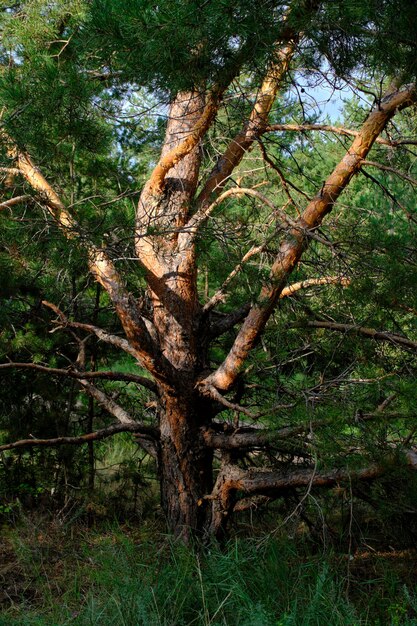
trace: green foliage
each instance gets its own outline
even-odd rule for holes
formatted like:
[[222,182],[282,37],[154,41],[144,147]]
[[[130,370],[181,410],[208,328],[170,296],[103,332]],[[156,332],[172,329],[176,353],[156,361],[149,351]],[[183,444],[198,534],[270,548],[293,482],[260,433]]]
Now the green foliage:
[[[20,602],[0,616],[0,624],[15,625],[20,624],[41,626],[70,624],[122,624],[126,626],[190,626],[197,623],[206,626],[310,626],[318,624],[368,626],[381,626],[388,623],[397,626],[413,626],[416,616],[416,597],[407,575],[405,584],[399,575],[384,568],[388,561],[379,564],[377,556],[363,572],[360,558],[348,566],[346,560],[340,561],[332,554],[313,554],[300,542],[290,545],[286,539],[233,540],[221,550],[214,546],[202,553],[171,542],[150,528],[135,537],[117,527],[109,527],[106,532],[76,533],[71,535],[39,525],[29,523],[26,536],[24,528],[10,536],[18,560],[14,566],[24,578],[28,593],[34,583],[38,584],[38,594],[32,601]],[[56,549],[57,532],[61,536],[60,549]]]
[[245,0],[234,1],[222,0],[207,3],[189,0],[182,2],[167,0],[154,4],[146,0],[94,0],[87,27],[90,39],[89,45],[102,53],[104,64],[112,71],[121,72],[123,78],[154,89],[161,89],[170,93],[194,88],[208,82],[221,83],[225,80],[229,81],[243,65],[250,63],[252,69],[264,65],[266,59],[271,57],[273,43],[279,36],[280,21],[285,8],[285,3],[267,0],[255,3]]

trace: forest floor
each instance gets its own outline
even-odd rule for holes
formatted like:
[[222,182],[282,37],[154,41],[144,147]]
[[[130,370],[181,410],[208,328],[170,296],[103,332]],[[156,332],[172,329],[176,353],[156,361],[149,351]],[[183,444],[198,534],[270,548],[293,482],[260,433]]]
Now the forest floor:
[[49,516],[31,513],[13,524],[2,524],[0,541],[0,626],[114,625],[133,626],[229,626],[380,625],[405,626],[417,625],[417,552],[414,548],[380,550],[370,546],[358,545],[348,553],[328,546],[318,546],[302,536],[289,537],[283,533],[258,533],[251,537],[237,535],[221,547],[215,546],[199,551],[184,547],[162,532],[161,527],[155,520],[138,524],[100,522],[91,526],[79,519],[70,523]]

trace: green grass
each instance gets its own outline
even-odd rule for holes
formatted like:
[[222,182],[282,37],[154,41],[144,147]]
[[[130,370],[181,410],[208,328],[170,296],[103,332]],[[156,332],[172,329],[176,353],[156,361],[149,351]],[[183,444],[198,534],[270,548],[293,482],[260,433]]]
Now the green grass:
[[331,554],[314,554],[304,545],[291,542],[287,538],[235,539],[221,549],[217,546],[201,551],[192,550],[159,533],[153,528],[144,526],[139,532],[117,526],[99,530],[48,528],[29,524],[26,528],[8,532],[9,560],[13,554],[14,570],[8,575],[15,576],[22,593],[0,612],[0,626],[55,626],[62,625],[93,626],[308,626],[376,625],[407,626],[417,625],[417,597],[412,588],[384,564],[380,573],[373,565],[355,573],[353,564],[348,570],[348,561]]

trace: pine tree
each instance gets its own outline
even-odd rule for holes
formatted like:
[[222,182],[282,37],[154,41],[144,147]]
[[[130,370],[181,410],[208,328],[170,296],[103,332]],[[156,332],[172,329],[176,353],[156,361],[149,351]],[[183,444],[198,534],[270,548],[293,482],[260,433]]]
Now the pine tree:
[[[171,530],[186,539],[194,532],[220,535],[233,511],[251,504],[252,497],[277,498],[286,490],[336,484],[350,477],[369,481],[386,471],[386,463],[362,454],[360,467],[329,467],[338,450],[319,466],[317,454],[305,436],[312,429],[310,406],[326,401],[327,389],[348,379],[326,334],[313,367],[308,365],[309,350],[301,351],[300,373],[284,366],[308,327],[312,343],[318,331],[354,333],[390,344],[392,350],[416,353],[416,342],[398,327],[382,330],[313,312],[316,307],[341,308],[343,288],[361,300],[369,275],[372,229],[378,229],[380,255],[402,267],[406,259],[388,251],[400,242],[411,249],[412,193],[368,173],[377,157],[404,160],[396,166],[379,162],[381,177],[395,175],[413,156],[405,149],[416,140],[398,133],[413,122],[405,116],[416,103],[415,4],[390,1],[364,4],[310,0],[276,2],[164,0],[156,5],[145,0],[31,1],[3,5],[0,84],[3,191],[2,219],[7,225],[0,258],[36,283],[25,310],[41,310],[13,337],[17,300],[4,307],[3,371],[30,370],[76,381],[90,397],[116,419],[116,423],[87,436],[59,436],[55,444],[92,441],[122,430],[136,432],[137,441],[157,459],[162,505]],[[317,79],[352,86],[366,98],[363,110],[352,111],[353,129],[321,123],[306,110],[309,86]],[[39,316],[44,324],[48,310],[56,330],[72,339],[64,351],[70,367],[49,356],[56,345],[41,345],[38,358],[24,359],[24,341],[34,351]],[[385,190],[381,202],[396,203],[406,215],[387,218],[388,206],[359,228],[360,211],[342,218],[337,206],[350,186],[349,202],[362,206],[361,195],[368,195],[367,206]],[[135,372],[97,371],[97,346],[92,337],[134,359]],[[355,229],[369,242],[366,256],[350,266],[332,240],[333,231],[346,241]],[[153,420],[138,417],[127,392],[115,400],[108,380],[135,384],[142,415],[148,393],[155,397]],[[335,407],[313,414],[318,428],[353,419],[343,411],[343,393]],[[365,415],[371,420],[387,407],[386,398],[370,400]],[[413,315],[407,289],[400,290],[396,306]],[[35,440],[2,445],[1,449],[46,444]],[[29,254],[14,253],[24,231]],[[56,272],[61,264],[66,272],[61,297]],[[360,395],[352,394],[348,402],[363,414]],[[338,139],[308,140],[316,132],[331,133]],[[309,289],[318,294],[312,303],[296,296]],[[31,220],[24,230],[15,225],[15,214]],[[298,399],[284,403],[272,401],[277,392]],[[383,241],[384,218],[396,235]],[[356,186],[357,173],[367,172],[366,185]],[[416,185],[412,173],[402,173],[404,184]],[[415,465],[415,454],[403,448],[408,462]],[[98,293],[92,289],[87,274],[101,287]],[[307,409],[299,400],[308,388]],[[361,367],[376,376],[376,366]],[[342,345],[346,361],[350,344]],[[400,440],[410,443],[409,431]],[[321,383],[315,382],[322,364]]]

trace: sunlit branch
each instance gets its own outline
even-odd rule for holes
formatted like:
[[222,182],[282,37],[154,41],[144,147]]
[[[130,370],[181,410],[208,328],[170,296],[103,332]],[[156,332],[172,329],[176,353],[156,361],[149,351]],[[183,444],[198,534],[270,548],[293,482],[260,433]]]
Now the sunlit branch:
[[[88,254],[89,268],[94,277],[104,288],[108,293],[117,311],[127,335],[133,339],[132,344],[136,347],[138,357],[144,365],[151,372],[154,368],[153,345],[145,324],[113,264],[103,249],[98,248],[90,242],[84,242]],[[36,192],[40,194],[48,211],[68,239],[79,238],[79,226],[67,209],[57,193],[36,166],[28,153],[19,149],[16,143],[2,130],[0,137],[4,144],[8,155],[17,165],[24,178]]]
[[[359,131],[342,127],[324,124],[271,124],[265,129],[265,133],[270,132],[299,132],[318,131],[329,132],[340,135],[350,137],[356,137],[361,133]],[[381,137],[378,137],[374,142],[389,147],[396,147],[404,145],[417,145],[417,140],[412,139],[392,140]]]
[[8,200],[4,201],[0,203],[0,210],[6,209],[25,202],[26,202],[33,198],[29,195],[20,195],[22,196],[17,196]]
[[326,276],[328,277],[306,279],[289,285],[283,289],[279,297],[282,298],[288,297],[300,290],[308,288],[311,286],[327,285],[332,284],[339,284],[343,286],[348,286],[351,282],[349,278],[338,276]]
[[198,206],[203,210],[206,205],[212,202],[214,197],[219,194],[233,171],[239,164],[253,143],[262,132],[267,124],[269,115],[283,79],[286,74],[295,50],[299,35],[292,32],[289,36],[289,43],[276,53],[276,59],[270,68],[260,88],[253,108],[248,121],[244,128],[231,141],[215,166],[198,198]]
[[297,265],[309,242],[304,233],[308,232],[320,226],[325,216],[332,210],[335,203],[352,178],[358,171],[377,138],[397,111],[415,103],[416,97],[415,85],[408,85],[400,89],[389,92],[370,114],[347,152],[334,169],[296,223],[297,227],[292,229],[282,244],[272,268],[270,281],[262,287],[258,301],[251,309],[240,329],[226,358],[215,372],[199,383],[200,387],[209,386],[225,391],[231,388],[238,376],[241,368],[272,313],[289,276]]
[[221,101],[221,97],[224,89],[217,88],[209,94],[205,107],[200,117],[185,139],[178,145],[171,149],[168,153],[163,156],[155,167],[146,185],[148,190],[151,195],[157,195],[162,193],[165,179],[168,172],[186,156],[192,152],[207,131],[217,112]]

